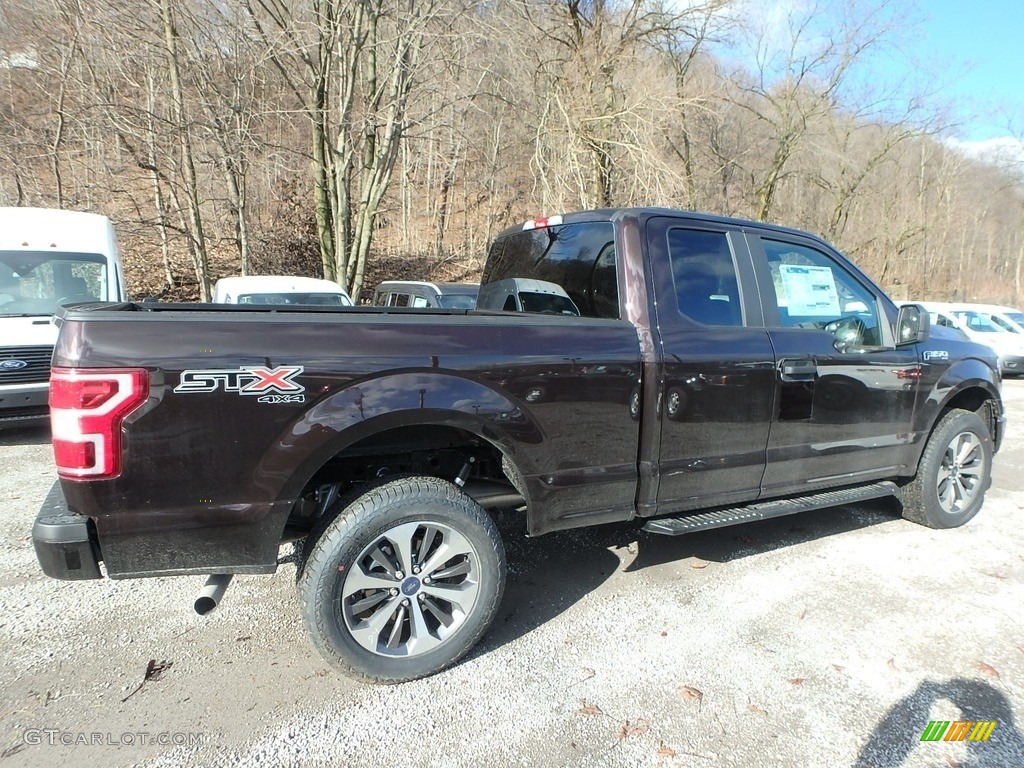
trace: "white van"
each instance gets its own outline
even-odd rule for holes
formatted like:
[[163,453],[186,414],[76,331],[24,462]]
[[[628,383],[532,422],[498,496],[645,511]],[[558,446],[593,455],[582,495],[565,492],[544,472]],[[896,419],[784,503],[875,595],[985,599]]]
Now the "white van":
[[336,283],[325,279],[295,276],[238,276],[219,279],[214,288],[213,302],[233,304],[348,306],[353,304],[347,292]]
[[476,307],[483,310],[497,310],[580,316],[580,310],[560,285],[547,281],[529,278],[507,278],[481,286]]
[[458,310],[476,308],[479,285],[467,283],[436,283],[421,281],[383,281],[375,290],[373,301],[374,306],[426,308],[437,307]]
[[106,216],[54,209],[0,207],[0,427],[20,427],[45,423],[48,418],[48,389],[50,362],[57,333],[51,318],[61,305],[92,301],[123,301],[126,297],[123,274],[112,224]]

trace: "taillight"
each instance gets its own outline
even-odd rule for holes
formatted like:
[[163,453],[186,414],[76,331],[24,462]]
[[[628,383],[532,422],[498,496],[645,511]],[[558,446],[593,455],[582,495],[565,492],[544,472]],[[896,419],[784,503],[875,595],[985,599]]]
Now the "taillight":
[[121,472],[121,426],[124,418],[141,406],[149,396],[149,378],[146,369],[78,369],[53,367],[51,371],[49,398],[53,448],[59,477],[70,479],[99,479],[116,477]]

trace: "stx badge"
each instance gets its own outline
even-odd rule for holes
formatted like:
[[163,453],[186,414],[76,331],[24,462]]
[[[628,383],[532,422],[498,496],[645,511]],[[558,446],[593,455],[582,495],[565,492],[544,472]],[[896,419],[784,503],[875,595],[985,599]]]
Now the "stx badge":
[[292,380],[303,372],[303,366],[279,366],[272,369],[259,366],[243,366],[237,369],[220,369],[186,370],[181,373],[180,382],[174,389],[174,393],[210,393],[222,388],[228,392],[235,392],[244,396],[257,396],[258,402],[265,403],[284,403],[305,402],[305,387]]

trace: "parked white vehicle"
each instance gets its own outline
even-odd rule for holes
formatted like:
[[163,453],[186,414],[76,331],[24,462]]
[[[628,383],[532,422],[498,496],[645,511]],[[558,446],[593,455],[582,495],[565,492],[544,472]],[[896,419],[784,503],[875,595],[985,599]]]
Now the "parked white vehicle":
[[219,279],[215,285],[213,303],[276,305],[352,306],[353,303],[346,291],[335,282],[323,279],[297,276],[238,276]]
[[95,214],[52,209],[0,207],[0,427],[19,427],[45,423],[48,418],[48,392],[51,356],[58,331],[51,318],[61,305],[91,301],[121,301],[127,299],[113,225],[107,217]]
[[994,322],[1005,330],[1013,333],[1024,334],[1024,312],[1014,308],[997,305],[985,305],[980,304],[971,306],[988,314]]
[[421,281],[384,281],[375,289],[373,303],[376,306],[426,308],[436,307],[459,310],[476,308],[479,284],[459,283],[437,283]]
[[484,285],[480,290],[476,305],[478,309],[528,312],[579,316],[580,312],[576,305],[561,286],[555,283],[531,278],[507,278]]
[[958,303],[920,302],[929,312],[932,325],[951,327],[960,330],[971,340],[985,344],[995,351],[999,359],[1000,370],[1005,375],[1010,375],[1024,373],[1024,335],[1009,331],[993,319],[992,314],[981,305]]

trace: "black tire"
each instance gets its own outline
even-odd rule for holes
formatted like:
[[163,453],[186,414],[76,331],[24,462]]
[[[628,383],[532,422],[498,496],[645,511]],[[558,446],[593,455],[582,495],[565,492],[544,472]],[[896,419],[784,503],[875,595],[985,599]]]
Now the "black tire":
[[427,676],[449,667],[470,650],[489,627],[500,604],[505,582],[505,551],[496,527],[484,509],[454,485],[433,477],[407,477],[385,483],[364,493],[342,510],[311,546],[297,585],[303,619],[315,646],[331,665],[351,677],[374,683],[397,683]]
[[978,413],[954,408],[946,413],[932,431],[921,457],[916,475],[902,490],[903,518],[933,528],[944,529],[958,527],[974,517],[982,506],[985,492],[990,485],[993,451],[991,435]]

